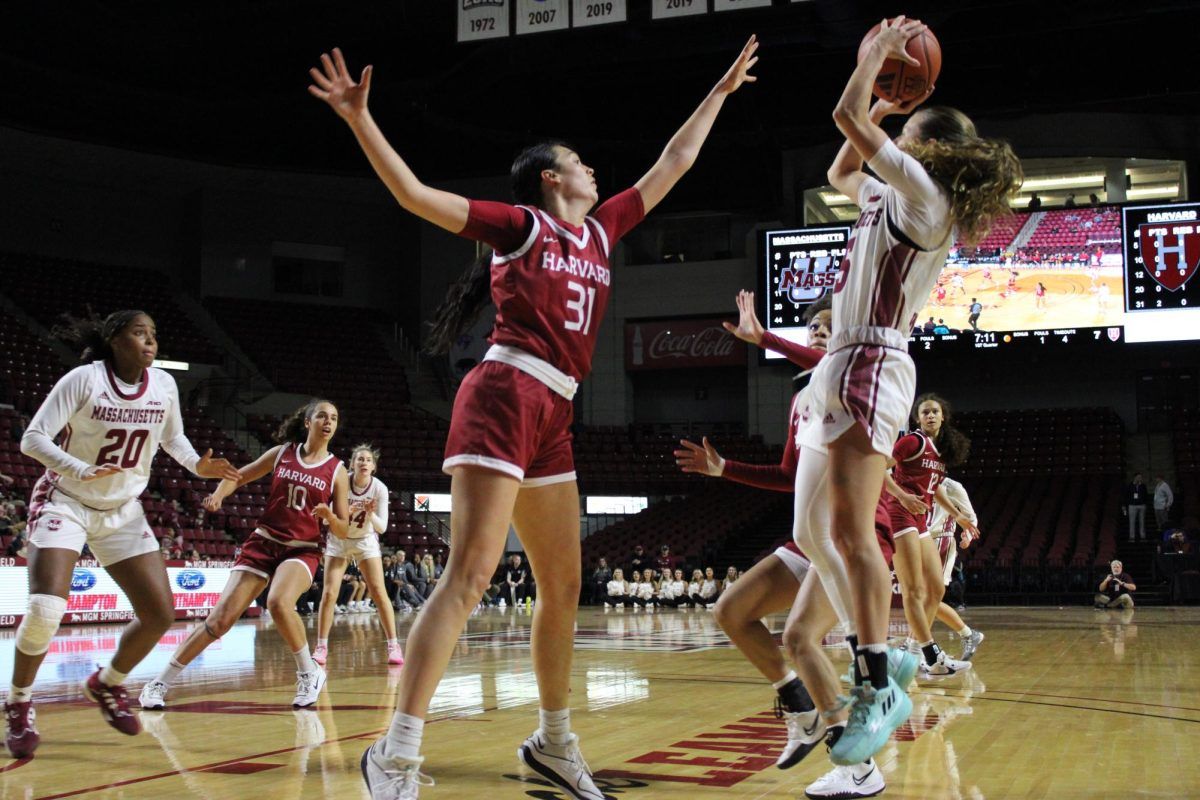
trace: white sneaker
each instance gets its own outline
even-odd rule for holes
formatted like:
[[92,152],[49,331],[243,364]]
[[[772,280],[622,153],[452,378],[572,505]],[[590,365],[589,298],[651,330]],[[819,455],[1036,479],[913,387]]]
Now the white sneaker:
[[963,645],[962,655],[960,660],[969,662],[977,650],[979,645],[985,638],[984,634],[980,631],[973,629],[970,635],[962,639]]
[[540,728],[529,737],[517,751],[518,759],[548,780],[565,790],[569,796],[581,800],[605,800],[605,796],[599,791],[593,781],[590,770],[579,751],[578,736],[572,733],[566,746],[551,744]]
[[815,781],[806,788],[805,793],[808,798],[864,798],[880,794],[886,787],[883,777],[874,760],[871,759],[864,763],[850,766],[838,766]]
[[388,758],[383,753],[384,739],[379,739],[364,751],[360,764],[364,780],[370,793],[371,800],[417,800],[420,786],[431,786],[436,785],[431,777],[420,772],[419,768],[424,759],[420,757],[414,759]]
[[807,712],[788,712],[780,708],[776,716],[782,715],[787,728],[787,742],[775,765],[780,769],[788,769],[801,761],[823,740],[827,727],[819,711],[815,709]]
[[297,672],[297,688],[293,703],[293,708],[306,708],[315,704],[322,689],[326,683],[327,677],[326,672],[318,665],[312,672]]
[[168,691],[168,685],[156,679],[144,685],[139,696],[139,702],[141,707],[146,710],[161,710],[165,708],[165,698]]
[[347,614],[347,607],[344,605],[336,605],[335,608],[335,614]]
[[971,662],[962,661],[951,658],[941,651],[937,660],[932,664],[928,664],[922,659],[921,666],[922,672],[929,677],[948,677],[971,668]]
[[507,607],[506,601],[502,598],[501,598],[498,603],[498,607],[503,609]]

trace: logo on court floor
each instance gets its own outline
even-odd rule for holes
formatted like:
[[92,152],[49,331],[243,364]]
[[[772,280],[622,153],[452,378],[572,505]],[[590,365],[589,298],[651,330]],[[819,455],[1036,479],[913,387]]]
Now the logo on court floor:
[[1140,225],[1138,230],[1139,244],[1143,265],[1153,279],[1163,287],[1173,292],[1183,288],[1200,267],[1200,234],[1194,222],[1175,224],[1153,223]]
[[202,588],[205,584],[206,580],[204,574],[197,570],[188,569],[180,572],[176,575],[175,581],[177,586],[184,591],[196,591]]
[[72,592],[84,592],[90,590],[96,585],[97,581],[96,575],[90,570],[86,569],[77,568],[73,570],[70,588]]

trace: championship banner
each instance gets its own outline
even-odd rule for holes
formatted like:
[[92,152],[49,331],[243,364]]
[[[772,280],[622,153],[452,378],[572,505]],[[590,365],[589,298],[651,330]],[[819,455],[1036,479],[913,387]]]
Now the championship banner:
[[[92,623],[125,622],[134,618],[133,608],[128,598],[104,568],[83,563],[74,567],[64,623]],[[215,605],[231,574],[231,567],[169,567],[167,572],[174,599],[176,619],[205,618]],[[28,609],[28,571],[22,559],[1,559],[0,564],[0,628],[16,626]]]
[[708,0],[653,0],[652,11],[652,19],[662,19],[704,14],[708,12]]
[[733,317],[706,317],[701,318],[662,320],[638,320],[625,323],[625,362],[627,371],[740,366],[747,364],[747,350],[746,345],[724,330],[721,323]]
[[713,8],[715,12],[728,11],[735,11],[749,8],[768,7],[772,6],[772,0],[713,0]]
[[509,0],[459,0],[457,42],[492,39],[506,37],[510,34],[509,21]]
[[516,28],[515,33],[519,35],[566,29],[570,27],[570,0],[517,0],[516,10],[517,14]]
[[572,21],[573,27],[583,27],[618,22],[623,22],[627,20],[626,0],[572,0]]

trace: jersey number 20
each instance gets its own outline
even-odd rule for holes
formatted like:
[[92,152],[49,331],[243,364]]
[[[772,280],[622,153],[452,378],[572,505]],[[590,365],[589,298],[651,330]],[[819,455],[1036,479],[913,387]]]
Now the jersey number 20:
[[113,440],[100,450],[97,457],[96,464],[100,466],[115,464],[124,469],[130,469],[137,466],[149,434],[148,429],[137,429],[129,432],[123,429],[110,429],[105,436],[105,441]]

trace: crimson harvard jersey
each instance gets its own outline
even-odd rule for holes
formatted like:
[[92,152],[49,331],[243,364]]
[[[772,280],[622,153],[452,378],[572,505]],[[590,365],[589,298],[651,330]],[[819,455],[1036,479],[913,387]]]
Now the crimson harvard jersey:
[[491,267],[491,296],[497,310],[491,343],[511,346],[532,354],[579,381],[589,373],[599,327],[605,313],[611,287],[610,254],[617,241],[645,216],[640,193],[633,187],[607,200],[579,228],[556,218],[540,208],[471,200],[468,223],[460,235],[490,244],[495,250]]
[[337,472],[345,467],[332,453],[316,465],[305,464],[300,458],[302,445],[290,443],[280,448],[273,471],[268,504],[257,525],[273,538],[284,543],[297,542],[321,543],[320,520],[311,513],[319,504],[332,504],[334,480]]
[[893,450],[893,457],[896,463],[892,473],[894,481],[908,492],[921,498],[926,506],[927,510],[932,510],[935,492],[945,476],[945,465],[932,440],[919,431],[914,431],[898,440]]

